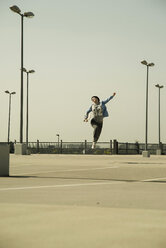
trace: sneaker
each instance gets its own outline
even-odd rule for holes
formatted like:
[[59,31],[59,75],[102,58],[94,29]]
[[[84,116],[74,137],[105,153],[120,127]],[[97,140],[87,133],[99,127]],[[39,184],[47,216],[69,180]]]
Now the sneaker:
[[94,149],[96,144],[94,141],[92,144],[92,147],[90,148]]

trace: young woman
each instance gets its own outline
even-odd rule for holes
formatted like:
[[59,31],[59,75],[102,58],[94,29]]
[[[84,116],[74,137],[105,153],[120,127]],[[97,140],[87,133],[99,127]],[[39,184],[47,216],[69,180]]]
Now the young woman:
[[108,112],[106,106],[106,105],[116,94],[117,93],[113,93],[113,95],[109,97],[109,98],[104,101],[99,102],[101,101],[100,100],[98,96],[93,96],[91,99],[93,103],[86,113],[84,121],[87,122],[88,120],[88,116],[91,111],[93,114],[93,118],[91,120],[91,124],[94,129],[93,136],[92,150],[93,149],[94,149],[97,142],[100,136],[102,129],[103,123],[103,119],[104,117],[108,117]]

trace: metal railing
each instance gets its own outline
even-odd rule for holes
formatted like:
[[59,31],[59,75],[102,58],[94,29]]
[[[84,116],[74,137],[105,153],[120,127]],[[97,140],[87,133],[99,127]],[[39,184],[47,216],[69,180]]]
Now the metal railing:
[[[92,143],[85,140],[86,141],[80,142],[63,142],[62,140],[59,142],[29,142],[28,147],[32,154],[33,153],[44,153],[65,154],[116,154],[130,154],[128,155],[135,154],[142,154],[142,152],[145,148],[145,144],[136,142],[137,143],[119,142],[116,140],[111,140],[108,142],[98,142],[95,149],[93,151],[91,148]],[[149,150],[151,154],[156,154],[156,150],[158,149],[158,144],[148,144],[148,150]],[[166,154],[166,144],[161,144],[161,146],[162,154]]]
[[[145,149],[145,144],[136,142],[137,143],[119,142],[116,140],[111,140],[107,142],[98,142],[95,149],[91,149],[92,142],[85,141],[79,142],[65,142],[61,140],[62,141],[56,142],[41,142],[38,140],[35,142],[28,142],[28,150],[33,154],[39,153],[40,154],[106,154],[104,155],[117,154],[127,155],[141,154]],[[158,144],[148,144],[148,150],[149,150],[151,154],[156,154],[156,150],[160,147],[159,146]],[[162,155],[166,155],[166,144],[162,144],[160,145]],[[12,154],[14,151],[14,143],[10,142],[10,149]]]
[[110,154],[112,151],[112,142],[101,142],[97,143],[95,150],[93,151],[91,148],[92,143],[85,140],[84,142],[63,142],[62,140],[59,142],[38,142],[40,141],[34,142],[29,142],[28,145],[28,149],[29,149],[31,153],[43,153],[62,154]]

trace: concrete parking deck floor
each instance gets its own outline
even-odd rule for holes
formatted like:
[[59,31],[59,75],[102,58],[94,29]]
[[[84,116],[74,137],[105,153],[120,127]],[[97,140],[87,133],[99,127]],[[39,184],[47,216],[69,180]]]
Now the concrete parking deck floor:
[[72,247],[89,248],[99,248],[103,247],[108,248],[166,248],[166,156],[152,156],[148,159],[141,156],[83,155],[39,155],[21,156],[11,155],[10,160],[10,177],[0,177],[0,248],[24,248],[28,247],[43,248],[47,247],[68,248]]

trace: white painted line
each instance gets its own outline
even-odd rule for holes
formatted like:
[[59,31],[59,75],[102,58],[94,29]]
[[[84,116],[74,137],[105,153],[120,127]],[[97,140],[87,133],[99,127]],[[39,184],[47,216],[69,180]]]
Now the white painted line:
[[4,191],[17,190],[22,190],[37,189],[52,188],[57,188],[72,187],[88,186],[95,186],[104,185],[117,184],[126,183],[124,182],[118,181],[120,182],[109,182],[93,183],[89,183],[75,184],[71,184],[57,185],[53,185],[37,186],[33,186],[21,187],[5,188],[1,188],[0,191]]
[[20,168],[24,166],[32,166],[32,164],[28,163],[27,164],[25,163],[17,165],[13,165],[11,164],[12,169],[13,168]]
[[164,178],[153,178],[149,179],[141,180],[141,182],[145,182],[148,181],[146,182],[151,181],[164,180],[166,179],[166,177]]
[[99,170],[103,170],[108,169],[117,168],[120,166],[111,166],[107,167],[93,168],[82,169],[78,169],[62,170],[46,171],[42,171],[34,172],[30,173],[32,172],[26,173],[14,174],[11,176],[23,175],[27,175],[40,174],[51,173],[55,172],[53,173],[66,172],[71,172],[80,171],[84,171]]

